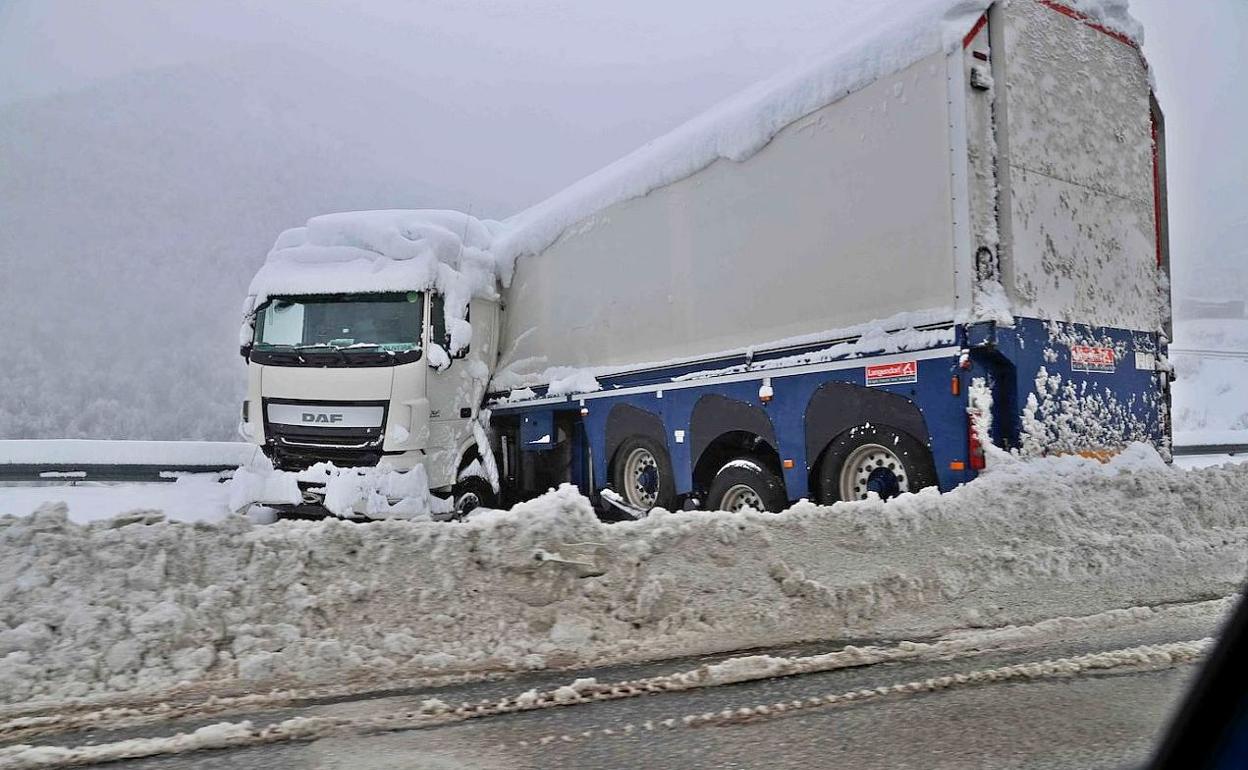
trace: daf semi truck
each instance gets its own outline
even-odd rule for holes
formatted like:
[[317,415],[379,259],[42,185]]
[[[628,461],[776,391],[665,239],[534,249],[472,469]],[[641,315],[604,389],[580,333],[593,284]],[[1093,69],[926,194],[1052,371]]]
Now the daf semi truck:
[[1170,319],[1163,121],[1139,45],[1119,24],[1051,0],[1000,0],[957,19],[938,13],[868,35],[808,71],[759,87],[508,221],[489,222],[450,212],[377,212],[320,217],[278,244],[252,288],[243,341],[250,375],[243,430],[283,469],[297,470],[315,462],[421,470],[434,493],[462,507],[514,503],[570,482],[603,507],[638,516],[655,507],[778,510],[801,498],[825,503],[953,487],[977,477],[989,445],[1024,455],[1066,453],[1105,456],[1135,441],[1169,450]]

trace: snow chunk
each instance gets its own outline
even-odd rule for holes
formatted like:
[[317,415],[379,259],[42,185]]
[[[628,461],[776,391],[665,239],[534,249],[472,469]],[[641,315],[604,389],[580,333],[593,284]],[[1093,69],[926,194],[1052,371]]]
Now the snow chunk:
[[569,374],[552,380],[546,394],[552,396],[560,396],[594,392],[602,390],[602,386],[590,371],[585,369],[576,369]]

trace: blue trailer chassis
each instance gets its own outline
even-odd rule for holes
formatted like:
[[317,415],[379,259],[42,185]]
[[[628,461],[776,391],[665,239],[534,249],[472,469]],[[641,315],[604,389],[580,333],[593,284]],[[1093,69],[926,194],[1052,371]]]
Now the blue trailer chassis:
[[[591,498],[609,485],[613,453],[630,434],[644,435],[667,448],[676,493],[688,502],[705,493],[706,471],[699,463],[721,435],[749,433],[774,456],[789,501],[818,498],[815,478],[822,454],[844,429],[867,424],[887,425],[912,435],[929,450],[939,488],[945,492],[977,476],[972,452],[968,413],[973,383],[985,385],[993,398],[992,444],[1025,453],[1110,453],[1135,440],[1169,451],[1168,384],[1162,341],[1157,334],[1020,318],[1009,328],[989,322],[925,327],[938,345],[896,353],[854,351],[836,358],[826,343],[753,355],[745,354],[600,378],[601,391],[565,396],[537,395],[520,403],[493,400],[491,421],[502,436],[511,501],[539,494],[556,482],[572,482]],[[523,466],[559,449],[564,459],[555,472],[524,484]]]

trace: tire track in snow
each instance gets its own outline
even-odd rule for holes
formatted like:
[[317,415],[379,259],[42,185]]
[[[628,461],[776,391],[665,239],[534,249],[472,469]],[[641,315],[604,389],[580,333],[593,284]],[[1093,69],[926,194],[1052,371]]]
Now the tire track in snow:
[[[1117,609],[1085,616],[1052,618],[1028,625],[956,631],[932,642],[901,641],[894,645],[848,646],[828,653],[786,657],[752,655],[733,657],[686,671],[603,684],[583,679],[573,698],[562,688],[541,692],[532,690],[510,699],[468,702],[452,707],[435,700],[425,701],[431,714],[475,715],[521,699],[549,705],[572,705],[585,699],[608,700],[656,692],[673,692],[771,678],[801,675],[894,662],[919,662],[970,657],[1028,647],[1082,632],[1110,630],[1157,621],[1169,622],[1187,619],[1206,619],[1212,624],[1227,613],[1238,597],[1233,595],[1218,599],[1173,605]],[[87,729],[100,730],[129,728],[176,720],[304,704],[318,700],[356,696],[361,700],[379,696],[375,691],[352,691],[348,688],[319,688],[255,694],[230,698],[211,698],[198,703],[174,704],[164,702],[132,706],[114,706],[84,711],[50,708],[41,713],[28,713],[0,723],[0,740],[13,742],[50,734]],[[563,689],[563,700],[555,697]]]
[[[0,769],[17,770],[70,767],[212,749],[236,748],[293,741],[309,741],[337,734],[370,734],[434,727],[468,720],[536,710],[770,678],[779,675],[762,666],[734,664],[751,658],[739,658],[673,675],[605,686],[585,678],[547,692],[530,691],[495,702],[452,708],[436,700],[425,701],[419,710],[369,717],[296,717],[257,728],[251,721],[219,723],[172,736],[123,740],[106,744],[71,747],[18,745],[0,749]],[[649,731],[723,724],[774,717],[808,709],[874,701],[886,697],[902,697],[963,687],[1008,682],[1063,678],[1125,669],[1145,671],[1171,668],[1198,660],[1213,643],[1213,638],[1134,647],[1028,663],[1022,663],[796,700],[754,705],[583,732],[575,734],[548,735],[534,741],[518,741],[518,747]],[[827,656],[787,659],[801,674],[823,670],[815,660]],[[724,667],[718,676],[714,673],[715,666]]]
[[1106,651],[1079,656],[1005,666],[917,680],[869,689],[860,689],[795,700],[725,709],[680,717],[626,724],[621,727],[589,730],[574,734],[547,735],[535,741],[516,741],[517,746],[544,746],[554,743],[570,743],[579,740],[629,735],[660,730],[731,724],[779,717],[816,708],[865,703],[889,697],[897,698],[964,687],[1020,681],[1034,681],[1110,672],[1120,673],[1119,669],[1128,668],[1134,671],[1154,671],[1172,668],[1199,660],[1215,642],[1211,637],[1204,639]]

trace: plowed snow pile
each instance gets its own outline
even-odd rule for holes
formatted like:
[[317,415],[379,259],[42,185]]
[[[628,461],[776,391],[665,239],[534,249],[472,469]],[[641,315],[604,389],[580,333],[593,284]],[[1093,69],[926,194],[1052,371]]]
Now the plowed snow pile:
[[636,523],[603,525],[575,489],[565,488],[507,512],[489,513],[467,524],[292,522],[260,527],[241,519],[212,524],[171,523],[154,514],[80,525],[68,522],[64,510],[48,505],[32,516],[0,518],[0,701],[162,689],[185,680],[220,691],[324,682],[385,681],[401,674],[568,665],[706,652],[805,640],[871,636],[916,637],[957,627],[1032,621],[1045,617],[1222,595],[1238,589],[1248,563],[1248,465],[1186,471],[1166,467],[1149,448],[1138,447],[1109,465],[1073,458],[1003,463],[977,482],[945,495],[925,494],[828,507],[800,504],[784,514],[661,513]]

